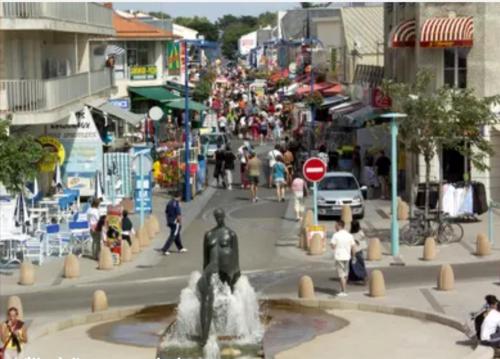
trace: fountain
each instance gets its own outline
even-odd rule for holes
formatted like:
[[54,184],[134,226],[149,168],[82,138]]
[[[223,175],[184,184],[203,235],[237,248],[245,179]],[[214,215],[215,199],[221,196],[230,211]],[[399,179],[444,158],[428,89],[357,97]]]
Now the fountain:
[[222,354],[230,352],[234,355],[246,352],[257,355],[260,351],[264,331],[259,316],[259,306],[256,294],[246,277],[240,275],[238,247],[238,239],[236,233],[227,227],[224,222],[225,214],[222,209],[216,209],[213,214],[218,225],[204,235],[204,256],[203,273],[196,272],[192,274],[188,286],[182,290],[178,307],[176,320],[167,330],[160,346],[159,357],[163,359],[178,358],[192,358],[219,359]]

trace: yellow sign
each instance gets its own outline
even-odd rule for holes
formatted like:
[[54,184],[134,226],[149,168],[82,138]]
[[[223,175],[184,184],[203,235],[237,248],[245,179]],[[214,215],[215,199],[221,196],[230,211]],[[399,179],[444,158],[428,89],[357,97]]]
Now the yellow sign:
[[40,161],[38,165],[41,172],[50,172],[55,171],[58,161],[61,166],[65,159],[65,151],[64,147],[58,139],[54,137],[50,136],[41,136],[37,140],[47,152],[47,153]]
[[130,78],[133,80],[141,80],[156,79],[157,73],[157,69],[155,65],[148,65],[144,66],[131,66],[130,69]]

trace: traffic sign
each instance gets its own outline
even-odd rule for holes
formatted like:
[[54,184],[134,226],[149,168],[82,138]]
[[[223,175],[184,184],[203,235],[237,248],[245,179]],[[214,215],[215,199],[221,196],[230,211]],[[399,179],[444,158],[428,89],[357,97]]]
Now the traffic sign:
[[317,157],[312,157],[305,162],[303,166],[303,173],[304,177],[307,181],[314,182],[318,182],[322,180],[325,175],[327,171],[327,167],[326,163]]

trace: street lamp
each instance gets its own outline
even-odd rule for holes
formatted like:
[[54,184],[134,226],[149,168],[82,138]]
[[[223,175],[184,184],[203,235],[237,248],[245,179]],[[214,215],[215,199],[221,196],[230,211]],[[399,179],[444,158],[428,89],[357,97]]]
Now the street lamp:
[[399,225],[397,217],[397,146],[398,126],[397,119],[404,118],[408,115],[401,113],[386,113],[379,117],[392,119],[390,125],[391,131],[391,204],[391,209],[392,213],[391,220],[391,256],[399,256]]
[[192,196],[191,192],[190,179],[191,178],[189,161],[190,159],[190,134],[189,111],[189,84],[188,61],[188,51],[187,49],[188,45],[194,46],[200,48],[216,48],[217,44],[213,42],[208,41],[199,39],[195,40],[189,40],[185,39],[181,40],[184,44],[185,79],[184,90],[185,94],[184,119],[185,143],[185,157],[184,190],[184,198],[185,202],[189,202]]

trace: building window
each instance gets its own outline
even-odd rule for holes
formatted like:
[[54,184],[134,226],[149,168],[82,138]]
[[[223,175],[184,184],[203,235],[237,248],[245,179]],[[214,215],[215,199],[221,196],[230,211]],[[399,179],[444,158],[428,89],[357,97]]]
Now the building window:
[[154,53],[155,51],[153,42],[149,42],[145,41],[144,42],[140,41],[141,42],[129,42],[127,48],[127,58],[128,66],[140,66],[149,65],[154,63]]
[[467,88],[467,57],[468,49],[462,48],[448,48],[444,50],[444,83],[450,87],[463,88]]

